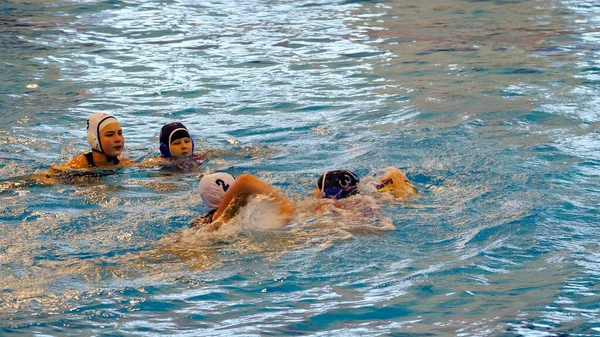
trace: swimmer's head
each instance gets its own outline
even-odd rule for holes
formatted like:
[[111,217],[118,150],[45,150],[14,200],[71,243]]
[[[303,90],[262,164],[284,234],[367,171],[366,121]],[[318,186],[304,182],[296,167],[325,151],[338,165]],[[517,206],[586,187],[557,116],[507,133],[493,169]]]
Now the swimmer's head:
[[335,199],[342,199],[359,193],[358,188],[359,179],[357,175],[351,171],[347,170],[335,170],[333,171],[328,171],[319,177],[317,183],[317,187],[319,190],[322,198]]
[[203,201],[208,207],[211,210],[217,209],[220,203],[223,199],[226,192],[233,184],[235,181],[235,177],[227,173],[219,172],[203,176],[199,185],[198,190]]
[[159,136],[160,142],[160,151],[163,156],[167,158],[174,157],[185,157],[189,156],[193,153],[194,145],[193,141],[187,128],[182,123],[176,122],[165,124],[162,128]]
[[109,158],[117,158],[121,153],[124,146],[124,138],[122,134],[122,130],[120,125],[116,118],[109,114],[99,112],[91,114],[87,122],[87,140],[93,151],[105,154]]
[[378,192],[388,192],[395,196],[399,198],[407,194],[418,194],[412,183],[400,169],[392,169],[386,174],[384,178],[380,180],[380,183],[375,186]]

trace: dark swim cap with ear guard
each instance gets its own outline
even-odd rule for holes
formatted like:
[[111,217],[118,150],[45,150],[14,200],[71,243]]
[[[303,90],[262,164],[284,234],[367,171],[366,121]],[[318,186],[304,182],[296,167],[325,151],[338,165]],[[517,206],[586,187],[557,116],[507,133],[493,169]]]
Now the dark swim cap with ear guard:
[[194,143],[188,130],[182,123],[178,122],[174,122],[164,125],[162,128],[159,136],[160,144],[159,148],[161,153],[164,157],[168,158],[172,157],[170,149],[170,144],[175,140],[187,137],[191,139],[192,143],[192,154],[194,150]]
[[322,198],[335,199],[342,199],[359,193],[358,189],[359,177],[351,171],[347,170],[336,170],[332,171],[328,171],[319,177],[317,184],[317,188],[320,190]]

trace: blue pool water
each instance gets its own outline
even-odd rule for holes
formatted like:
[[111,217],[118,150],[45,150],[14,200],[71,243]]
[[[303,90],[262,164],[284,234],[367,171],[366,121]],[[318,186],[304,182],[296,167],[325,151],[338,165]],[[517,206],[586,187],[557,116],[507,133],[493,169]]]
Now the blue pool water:
[[[223,336],[600,336],[600,60],[600,7],[594,0],[480,1],[441,0],[423,1],[331,1],[63,0],[7,0],[0,2],[0,290],[0,335],[79,336]],[[221,234],[197,235],[186,228],[191,220],[206,210],[195,190],[202,173],[220,169],[253,173],[279,188],[302,207],[321,171],[337,168],[352,168],[368,182],[384,167],[402,167],[421,193],[403,202],[382,201],[373,218],[334,217],[299,214],[290,227],[264,231],[270,209],[260,204]],[[50,186],[26,184],[28,175],[86,151],[85,120],[94,111],[112,112],[121,122],[126,138],[125,154],[137,160],[157,156],[159,126],[180,120],[193,132],[197,148],[216,152],[204,169],[180,174],[152,168],[128,168],[113,174]]]

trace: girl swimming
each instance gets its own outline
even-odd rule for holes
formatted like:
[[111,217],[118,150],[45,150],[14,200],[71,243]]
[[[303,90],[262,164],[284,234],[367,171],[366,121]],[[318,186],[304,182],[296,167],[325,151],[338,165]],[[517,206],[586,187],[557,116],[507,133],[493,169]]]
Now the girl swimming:
[[207,153],[200,155],[194,153],[194,142],[188,129],[181,122],[175,122],[164,125],[161,129],[159,136],[159,149],[162,155],[144,162],[140,166],[161,166],[169,168],[188,170],[201,166],[207,158]]
[[250,197],[260,195],[266,195],[273,199],[274,203],[278,205],[280,215],[287,223],[291,219],[294,207],[289,199],[279,192],[272,186],[268,184],[256,177],[249,174],[242,174],[237,179],[228,173],[219,173],[208,174],[201,179],[198,190],[202,199],[209,209],[209,213],[194,220],[192,226],[205,225],[204,229],[208,231],[214,231],[237,215],[241,208],[245,206],[249,201]]
[[110,168],[111,167],[133,165],[131,160],[121,155],[124,148],[125,142],[121,126],[117,119],[110,114],[98,112],[93,114],[88,118],[87,125],[87,139],[88,143],[91,147],[91,151],[77,156],[66,163],[59,165],[52,165],[50,169],[57,172],[61,172],[76,169]]

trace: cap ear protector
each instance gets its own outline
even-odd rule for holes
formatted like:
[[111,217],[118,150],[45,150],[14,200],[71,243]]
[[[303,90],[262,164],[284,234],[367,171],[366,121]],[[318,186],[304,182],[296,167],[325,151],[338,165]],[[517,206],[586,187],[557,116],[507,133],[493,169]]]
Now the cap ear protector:
[[193,138],[192,138],[190,134],[190,137],[189,137],[191,141],[192,148],[191,152],[193,155],[195,147],[195,146]]
[[170,145],[172,141],[172,137],[175,132],[180,131],[185,131],[189,137],[191,141],[192,147],[192,154],[194,151],[195,145],[193,139],[190,134],[188,129],[181,123],[177,122],[167,124],[162,127],[159,137],[160,142],[159,149],[163,157],[169,158],[172,157],[170,149]]
[[171,157],[169,146],[170,145],[165,144],[161,142],[159,148],[160,151],[162,155],[163,156],[168,158]]
[[[99,152],[103,152],[102,149],[101,145],[99,141],[98,137],[95,136],[94,132],[88,130],[87,135],[87,141],[90,146],[91,146],[92,150],[95,150]],[[89,125],[89,120],[88,123]]]

